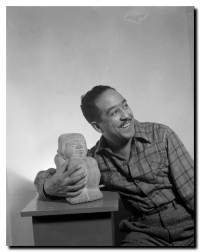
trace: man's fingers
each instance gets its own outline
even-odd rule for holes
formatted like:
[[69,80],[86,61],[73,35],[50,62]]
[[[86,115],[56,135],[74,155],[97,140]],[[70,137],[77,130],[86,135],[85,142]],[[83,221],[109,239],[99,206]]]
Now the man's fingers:
[[82,188],[81,190],[73,192],[68,192],[66,196],[67,197],[74,197],[79,195],[82,191]]
[[67,173],[66,176],[70,176],[75,172],[81,169],[82,165],[75,165],[77,166],[73,166],[72,168],[69,168],[71,169],[66,172]]
[[84,188],[86,184],[86,181],[84,180],[83,179],[82,183],[81,183],[74,185],[68,186],[67,192],[68,191],[69,192],[73,192]]
[[77,184],[79,184],[83,182],[84,183],[86,183],[86,172],[85,174],[84,172],[76,176],[72,177],[68,180],[68,185],[72,185],[70,186]]
[[59,169],[59,172],[65,173],[66,169],[67,171],[67,166],[69,161],[67,158],[64,163],[63,163]]

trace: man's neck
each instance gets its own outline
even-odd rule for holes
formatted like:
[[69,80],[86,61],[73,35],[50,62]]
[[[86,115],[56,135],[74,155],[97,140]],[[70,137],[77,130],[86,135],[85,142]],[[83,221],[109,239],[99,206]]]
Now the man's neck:
[[110,147],[113,152],[114,153],[118,155],[119,156],[124,159],[129,160],[131,149],[132,138],[130,139],[126,142],[118,144],[113,145],[113,143],[108,141],[107,142],[108,146]]

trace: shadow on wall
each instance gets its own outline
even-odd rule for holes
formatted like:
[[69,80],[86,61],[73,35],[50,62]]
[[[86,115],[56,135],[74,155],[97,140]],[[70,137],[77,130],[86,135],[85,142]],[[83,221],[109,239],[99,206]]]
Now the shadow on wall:
[[32,226],[31,218],[22,218],[20,215],[21,210],[36,196],[36,190],[34,186],[33,182],[17,174],[12,171],[7,170],[7,197],[6,208],[7,206],[6,213],[6,224],[7,228],[6,233],[6,246],[33,246],[34,244]]

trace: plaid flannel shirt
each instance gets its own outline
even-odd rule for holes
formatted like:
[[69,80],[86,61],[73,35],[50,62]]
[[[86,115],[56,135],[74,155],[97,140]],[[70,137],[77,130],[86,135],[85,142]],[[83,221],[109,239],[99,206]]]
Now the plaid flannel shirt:
[[[132,146],[129,160],[122,159],[111,151],[107,145],[103,135],[95,146],[88,151],[88,156],[94,157],[97,161],[101,174],[101,179],[100,183],[105,185],[108,190],[119,192],[124,205],[130,213],[145,213],[157,207],[168,203],[175,199],[180,199],[187,208],[194,212],[194,170],[193,161],[191,157],[181,141],[175,133],[168,127],[164,125],[155,123],[141,123],[134,119],[135,127],[135,134],[132,140]],[[37,174],[35,181],[35,185],[40,195],[45,196],[43,189],[44,182],[52,176],[55,172],[55,168],[51,168],[46,171],[42,171]]]

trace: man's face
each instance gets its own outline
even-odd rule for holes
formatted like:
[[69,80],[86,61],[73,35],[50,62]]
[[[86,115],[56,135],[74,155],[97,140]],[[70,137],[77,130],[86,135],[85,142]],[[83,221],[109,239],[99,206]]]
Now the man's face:
[[105,137],[107,141],[111,141],[113,143],[123,143],[133,137],[135,133],[134,124],[134,117],[132,112],[123,96],[116,91],[112,89],[109,89],[103,93],[98,99],[96,102],[96,104],[99,108],[101,111],[101,117],[99,120],[98,124],[102,131],[103,136]]

